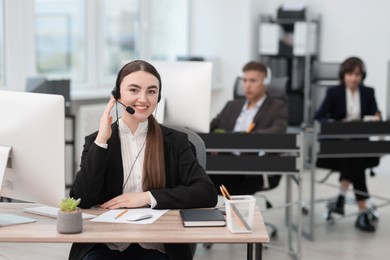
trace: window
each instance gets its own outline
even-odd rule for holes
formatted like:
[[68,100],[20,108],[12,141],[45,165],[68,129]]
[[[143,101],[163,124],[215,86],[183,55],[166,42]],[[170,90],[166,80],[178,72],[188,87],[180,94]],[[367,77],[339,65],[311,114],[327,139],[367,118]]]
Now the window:
[[82,0],[36,0],[35,8],[36,20],[36,36],[35,41],[36,45],[36,70],[38,74],[47,76],[51,78],[58,78],[65,77],[70,78],[75,81],[85,81],[85,53],[84,9]]
[[177,0],[151,0],[149,10],[149,15],[147,18],[149,25],[148,42],[144,43],[149,45],[147,51],[152,60],[175,60],[180,56],[184,56],[188,55],[189,49],[189,1]]
[[180,55],[186,55],[188,50],[188,33],[189,25],[188,16],[189,0],[118,0],[114,1],[104,0],[87,1],[83,0],[36,0],[32,1],[18,0],[6,1],[0,0],[0,86],[13,89],[24,90],[26,78],[33,76],[41,76],[51,79],[70,79],[72,84],[72,91],[88,88],[106,88],[111,87],[118,71],[124,62],[135,59],[157,60],[174,60]]
[[138,58],[139,58],[140,54],[138,49],[140,36],[140,14],[139,0],[116,0],[114,5],[112,0],[102,0],[100,8],[102,15],[103,16],[98,18],[101,23],[103,30],[101,37],[102,46],[101,69],[101,74],[104,77],[116,75],[118,71],[124,62]]
[[0,0],[0,87],[4,86],[5,84],[5,41],[5,37],[4,32],[5,34],[4,17],[4,1],[2,0]]

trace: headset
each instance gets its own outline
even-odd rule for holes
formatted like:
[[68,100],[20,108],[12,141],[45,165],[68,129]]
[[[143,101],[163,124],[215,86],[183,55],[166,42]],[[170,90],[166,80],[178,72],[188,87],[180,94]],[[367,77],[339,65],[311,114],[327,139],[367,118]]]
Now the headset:
[[266,86],[270,84],[271,82],[272,74],[271,70],[269,66],[266,66],[266,70],[267,70],[266,74],[267,74],[263,82],[264,85]]
[[344,75],[346,72],[346,65],[352,62],[358,63],[360,66],[362,70],[362,82],[366,77],[367,73],[366,71],[364,62],[359,58],[357,57],[351,57],[347,59],[340,65],[339,73],[339,77],[340,81],[344,81]]
[[[124,105],[123,103],[119,101],[120,95],[120,76],[123,70],[129,63],[127,63],[122,67],[118,73],[116,80],[115,86],[111,92],[111,94],[118,103],[125,107],[127,112],[131,114],[131,115],[135,113],[135,111],[132,107]],[[161,87],[162,89],[161,79],[159,79],[160,86],[159,87],[158,102],[160,102],[161,98]],[[134,62],[133,60],[132,62]]]

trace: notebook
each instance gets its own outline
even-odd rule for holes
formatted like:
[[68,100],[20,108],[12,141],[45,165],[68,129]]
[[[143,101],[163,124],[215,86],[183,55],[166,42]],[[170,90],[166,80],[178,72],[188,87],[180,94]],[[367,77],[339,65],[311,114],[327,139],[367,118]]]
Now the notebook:
[[226,222],[222,212],[217,209],[183,209],[181,210],[180,211],[180,215],[184,226],[187,227],[206,227],[221,226],[225,226]]
[[32,218],[24,217],[12,214],[0,214],[0,227],[12,225],[13,225],[36,222],[37,220]]
[[[57,218],[57,213],[58,215],[59,208],[48,206],[40,206],[36,207],[24,208],[23,212],[29,213],[46,216],[48,217]],[[91,219],[96,217],[96,215],[82,213],[82,219]]]

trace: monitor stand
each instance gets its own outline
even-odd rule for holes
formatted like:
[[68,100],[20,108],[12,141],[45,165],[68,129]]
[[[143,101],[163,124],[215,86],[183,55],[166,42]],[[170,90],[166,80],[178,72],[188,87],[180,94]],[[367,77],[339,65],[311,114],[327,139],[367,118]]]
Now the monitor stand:
[[1,190],[6,168],[11,168],[12,166],[12,161],[10,155],[12,148],[13,147],[5,146],[1,146],[0,144],[0,182],[1,186],[0,187],[0,192]]

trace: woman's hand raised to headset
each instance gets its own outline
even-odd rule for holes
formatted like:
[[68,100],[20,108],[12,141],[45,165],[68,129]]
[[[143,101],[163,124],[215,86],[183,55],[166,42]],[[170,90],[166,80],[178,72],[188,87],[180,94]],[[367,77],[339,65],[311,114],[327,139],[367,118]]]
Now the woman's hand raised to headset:
[[110,114],[111,110],[113,107],[115,103],[115,99],[111,95],[111,97],[108,103],[100,120],[100,124],[97,137],[96,136],[96,141],[101,144],[106,144],[112,133],[111,126],[113,120],[111,115]]

